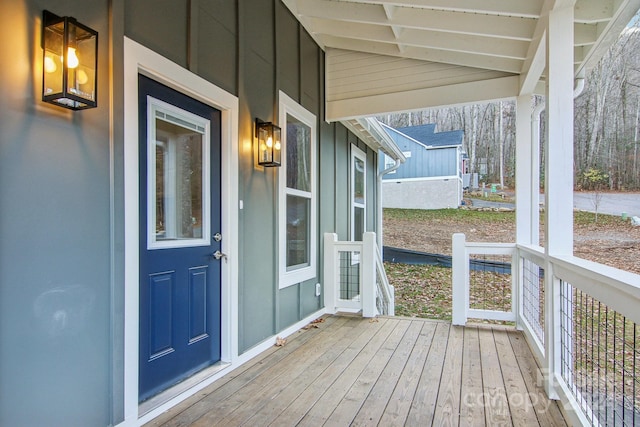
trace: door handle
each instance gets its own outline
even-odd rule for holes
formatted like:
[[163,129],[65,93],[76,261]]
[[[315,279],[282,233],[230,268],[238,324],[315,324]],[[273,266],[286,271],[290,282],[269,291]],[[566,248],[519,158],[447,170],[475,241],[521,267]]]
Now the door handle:
[[225,262],[227,261],[227,255],[223,253],[219,250],[217,250],[211,255],[215,260],[219,260],[223,258],[224,258]]

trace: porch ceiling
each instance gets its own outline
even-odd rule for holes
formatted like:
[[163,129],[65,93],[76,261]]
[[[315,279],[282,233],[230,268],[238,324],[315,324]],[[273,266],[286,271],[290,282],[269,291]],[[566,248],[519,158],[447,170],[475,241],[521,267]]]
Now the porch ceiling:
[[545,63],[545,21],[549,11],[569,5],[574,6],[574,62],[576,75],[589,71],[640,7],[640,0],[282,0],[326,53],[327,88],[326,95],[328,121],[341,120],[355,117],[504,98],[543,91]]

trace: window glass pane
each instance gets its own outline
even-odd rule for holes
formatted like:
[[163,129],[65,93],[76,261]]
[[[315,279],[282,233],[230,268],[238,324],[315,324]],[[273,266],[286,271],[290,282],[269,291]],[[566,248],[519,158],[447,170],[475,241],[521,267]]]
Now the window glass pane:
[[309,265],[309,248],[310,200],[306,198],[297,196],[287,195],[287,238],[286,265],[288,270]]
[[311,129],[294,117],[287,115],[286,142],[286,159],[287,187],[307,192],[311,191],[311,154],[310,150],[311,140]]
[[364,174],[365,170],[365,163],[360,159],[354,157],[354,197],[353,199],[355,203],[361,204],[365,204],[365,178]]
[[156,240],[191,239],[199,239],[203,237],[202,227],[203,215],[202,171],[203,167],[203,134],[157,118],[156,122],[155,173],[156,180],[155,191],[155,222]]
[[365,209],[360,207],[354,207],[354,241],[362,241],[362,237],[365,230],[364,223],[365,225]]

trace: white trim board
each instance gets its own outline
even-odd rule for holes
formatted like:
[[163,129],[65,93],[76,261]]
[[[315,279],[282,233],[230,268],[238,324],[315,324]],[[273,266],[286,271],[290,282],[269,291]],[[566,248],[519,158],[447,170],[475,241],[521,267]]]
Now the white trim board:
[[[238,350],[238,295],[237,291],[238,263],[238,126],[239,104],[238,98],[145,47],[125,37],[124,42],[124,225],[125,229],[124,354],[124,417],[123,427],[140,425],[138,402],[139,276],[139,246],[138,135],[138,74],[142,74],[196,99],[221,111],[222,175],[221,187],[222,227],[222,251],[228,255],[228,261],[222,265],[221,361],[235,366],[239,363]],[[195,386],[179,397],[184,399],[198,390]],[[153,411],[146,415],[157,413]]]
[[408,182],[431,181],[447,181],[456,179],[461,181],[461,177],[454,175],[450,176],[445,176],[429,177],[409,178],[405,178],[395,179],[392,177],[387,178],[383,178],[383,183],[389,182],[393,183]]

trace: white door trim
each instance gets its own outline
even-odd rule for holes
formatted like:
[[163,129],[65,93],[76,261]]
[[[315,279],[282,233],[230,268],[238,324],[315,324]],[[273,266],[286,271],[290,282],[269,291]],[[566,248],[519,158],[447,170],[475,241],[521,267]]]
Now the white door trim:
[[[138,409],[139,271],[139,203],[138,104],[138,74],[143,74],[221,111],[221,141],[222,145],[221,164],[222,251],[228,255],[228,261],[222,263],[221,298],[221,361],[234,365],[238,358],[238,295],[237,291],[238,263],[238,125],[239,104],[238,98],[145,47],[125,37],[124,42],[124,212],[125,243],[124,250],[125,263],[124,322],[124,425],[138,425]],[[181,400],[188,397],[188,392],[180,396]]]

